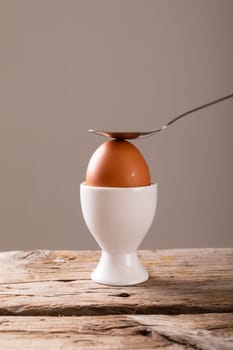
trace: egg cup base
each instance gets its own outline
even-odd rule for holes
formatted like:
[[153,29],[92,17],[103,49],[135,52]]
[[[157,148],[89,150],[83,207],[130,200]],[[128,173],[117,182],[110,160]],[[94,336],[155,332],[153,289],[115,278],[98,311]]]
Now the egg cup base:
[[144,268],[141,263],[136,252],[129,253],[125,254],[113,254],[103,251],[102,251],[100,260],[97,266],[93,272],[91,276],[93,281],[102,284],[116,286],[123,286],[139,284],[148,280],[149,276],[148,272]]

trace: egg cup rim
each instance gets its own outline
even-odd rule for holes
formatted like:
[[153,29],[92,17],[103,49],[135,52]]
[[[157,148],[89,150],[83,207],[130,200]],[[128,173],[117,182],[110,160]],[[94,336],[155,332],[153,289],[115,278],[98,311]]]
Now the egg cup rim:
[[85,181],[83,181],[80,185],[81,187],[88,188],[96,190],[111,190],[115,191],[120,190],[124,191],[129,190],[140,190],[157,187],[158,185],[158,183],[157,182],[153,182],[149,185],[141,186],[126,186],[122,187],[112,186],[99,186],[87,185]]

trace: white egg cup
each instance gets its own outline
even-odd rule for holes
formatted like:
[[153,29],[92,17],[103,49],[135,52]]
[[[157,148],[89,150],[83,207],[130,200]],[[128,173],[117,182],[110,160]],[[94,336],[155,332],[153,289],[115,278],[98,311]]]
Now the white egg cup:
[[155,214],[157,203],[157,183],[142,187],[101,187],[89,186],[82,183],[80,187],[81,208],[86,223],[91,233],[101,248],[102,252],[100,260],[91,277],[96,282],[103,284],[119,286],[137,284],[146,281],[149,277],[148,273],[141,264],[138,258],[137,249],[150,228]]

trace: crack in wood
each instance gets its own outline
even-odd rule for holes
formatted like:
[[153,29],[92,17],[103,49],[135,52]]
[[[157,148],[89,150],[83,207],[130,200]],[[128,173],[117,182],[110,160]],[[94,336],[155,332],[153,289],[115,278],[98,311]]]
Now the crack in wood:
[[233,331],[233,325],[223,325],[221,326],[211,326],[206,328],[206,330],[210,331],[217,330],[232,329]]
[[182,345],[191,347],[192,349],[199,350],[204,350],[204,349],[200,347],[195,344],[191,343],[186,340],[177,340],[176,337],[172,337],[170,334],[169,337],[166,333],[166,336],[164,333],[160,332],[157,330],[156,331],[157,335],[158,334],[165,339],[171,342],[172,343],[179,345]]
[[[118,315],[127,314],[131,315],[135,314],[156,315],[173,315],[190,314],[197,315],[195,314],[216,313],[231,313],[232,310],[228,308],[217,309],[213,308],[188,307],[184,306],[177,307],[171,306],[172,307],[166,306],[154,306],[132,305],[82,305],[72,305],[74,306],[62,305],[58,306],[48,302],[47,305],[41,305],[39,308],[38,305],[24,305],[20,304],[3,308],[4,307],[0,307],[0,315],[14,315],[31,316],[35,315],[40,316],[57,316],[61,315],[68,316],[81,316],[79,315],[87,316],[110,315]],[[52,296],[44,296],[47,298],[52,298]],[[66,296],[70,294],[64,294]]]
[[138,329],[136,332],[136,334],[143,335],[141,336],[147,337],[151,337],[152,335],[152,330],[148,328],[141,328],[143,329]]
[[124,293],[116,294],[108,295],[110,296],[119,297],[126,298],[130,297],[130,294],[126,293],[122,292]]
[[59,279],[55,281],[59,282],[63,282],[66,283],[73,282],[77,282],[77,279]]

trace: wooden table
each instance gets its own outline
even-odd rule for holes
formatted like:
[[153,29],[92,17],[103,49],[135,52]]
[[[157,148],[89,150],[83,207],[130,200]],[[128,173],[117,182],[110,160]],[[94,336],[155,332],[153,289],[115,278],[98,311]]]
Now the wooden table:
[[13,349],[112,349],[154,349],[179,350],[183,349],[210,350],[233,349],[233,249],[196,249],[139,251],[141,260],[150,273],[150,280],[137,286],[125,287],[114,287],[97,284],[90,279],[90,274],[99,259],[99,252],[87,251],[30,251],[4,252],[0,254],[0,350]]

